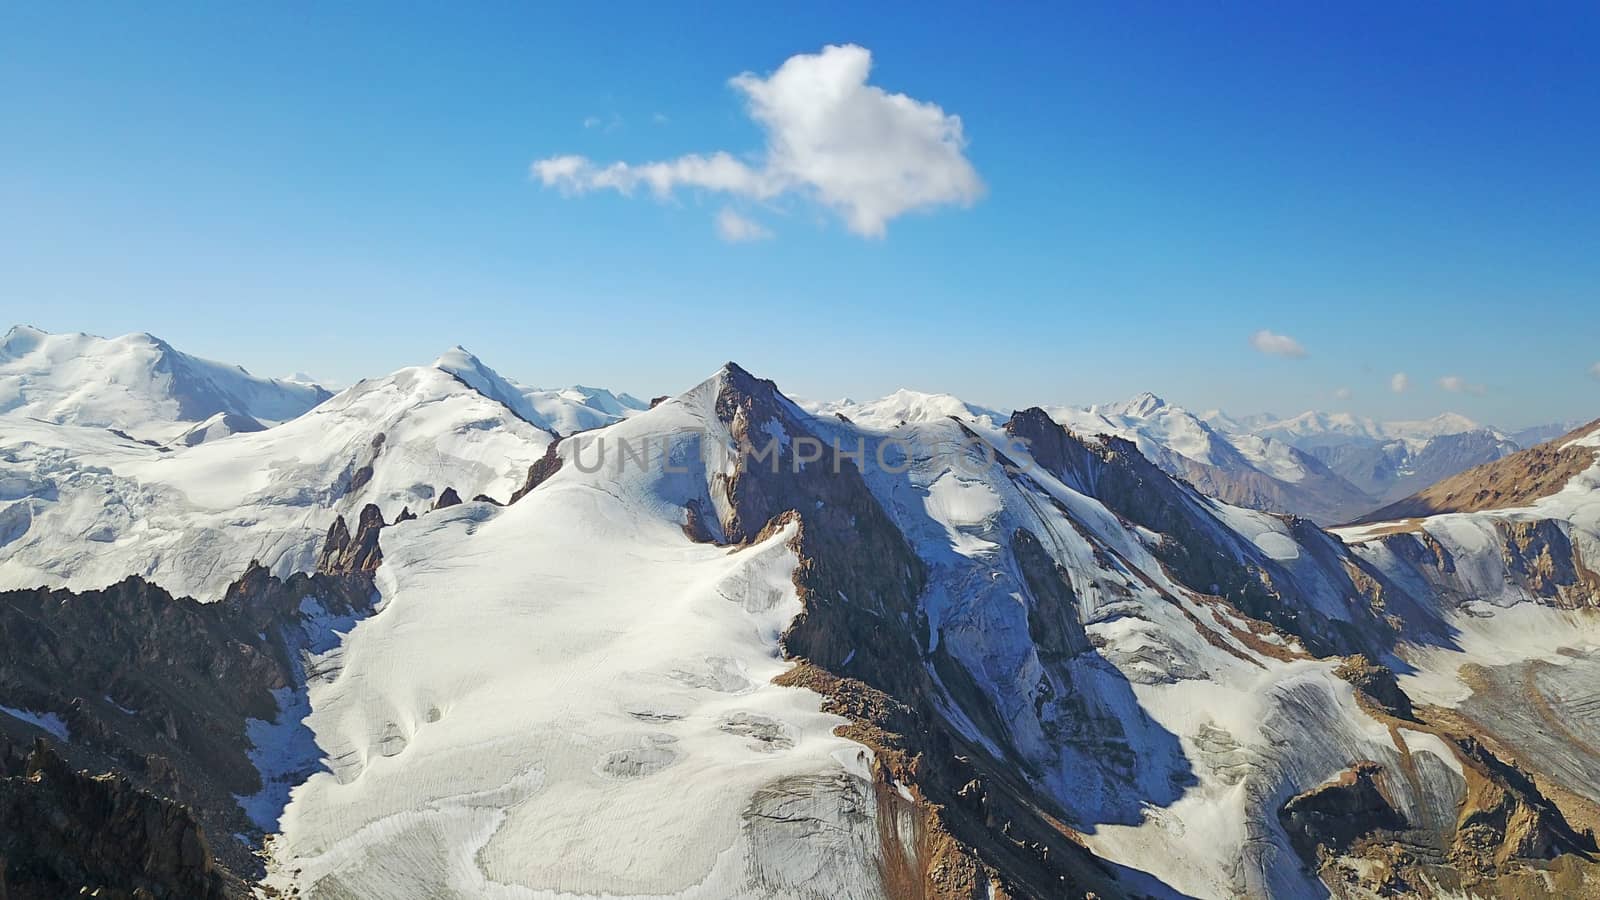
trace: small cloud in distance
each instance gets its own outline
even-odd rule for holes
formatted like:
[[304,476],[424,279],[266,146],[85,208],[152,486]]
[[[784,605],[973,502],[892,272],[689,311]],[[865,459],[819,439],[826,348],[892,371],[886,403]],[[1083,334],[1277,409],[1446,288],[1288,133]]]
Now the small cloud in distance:
[[1351,389],[1347,387],[1340,387],[1334,391],[1333,395],[1336,400],[1342,401],[1346,401],[1350,399],[1352,395]]
[[717,232],[724,241],[735,243],[751,242],[771,238],[774,234],[761,224],[741,215],[729,207],[724,207],[719,213],[716,219]]
[[1391,391],[1398,394],[1406,392],[1409,388],[1410,384],[1409,376],[1404,372],[1397,372],[1390,378],[1390,387]]
[[1447,375],[1439,379],[1439,386],[1446,391],[1454,393],[1465,393],[1477,396],[1483,396],[1487,390],[1485,386],[1467,382],[1459,376],[1453,375]]
[[1290,336],[1279,334],[1263,328],[1250,336],[1250,345],[1263,354],[1295,359],[1304,358],[1309,354],[1299,342]]
[[1589,369],[1589,373],[1596,379],[1600,379],[1600,362],[1595,362]]

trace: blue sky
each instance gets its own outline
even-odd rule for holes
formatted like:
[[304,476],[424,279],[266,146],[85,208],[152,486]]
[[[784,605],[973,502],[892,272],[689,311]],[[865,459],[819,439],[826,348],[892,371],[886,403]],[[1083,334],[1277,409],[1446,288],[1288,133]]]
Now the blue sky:
[[[646,4],[553,11],[524,5],[246,4],[8,4],[0,17],[0,319],[105,334],[147,329],[190,351],[276,375],[298,370],[345,381],[424,361],[459,342],[508,375],[536,384],[596,383],[645,396],[682,390],[731,357],[801,397],[874,396],[905,385],[998,406],[1112,400],[1147,388],[1196,409],[1293,412],[1314,407],[1392,418],[1453,410],[1507,426],[1600,413],[1600,167],[1600,8],[1592,4],[1137,4],[861,9],[840,5],[806,17],[740,4],[680,11]],[[871,51],[869,84],[961,121],[958,152],[982,186],[905,212],[890,202],[881,237],[862,235],[846,214],[864,201],[820,198],[817,185],[772,175],[771,124],[752,120],[752,95],[729,81],[747,71],[763,86],[786,59],[849,43]],[[688,182],[666,197],[541,183],[529,166],[558,156],[636,165],[725,151],[771,189],[727,192]],[[1303,358],[1258,353],[1250,338],[1263,329],[1295,341]],[[727,214],[771,236],[728,242],[716,225]],[[873,133],[872,121],[826,124]]]

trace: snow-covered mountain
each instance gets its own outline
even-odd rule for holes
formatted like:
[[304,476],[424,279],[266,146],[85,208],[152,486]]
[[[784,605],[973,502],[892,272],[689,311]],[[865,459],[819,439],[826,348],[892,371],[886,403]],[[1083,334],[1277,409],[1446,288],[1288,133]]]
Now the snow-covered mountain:
[[37,419],[60,424],[117,429],[140,439],[162,443],[181,436],[193,444],[196,433],[192,426],[225,414],[243,422],[272,423],[297,417],[332,395],[320,386],[253,376],[242,368],[193,357],[146,333],[132,334],[111,340],[84,334],[49,334],[21,324],[10,329],[0,341],[0,417]]
[[429,508],[447,487],[466,499],[481,494],[507,499],[554,437],[439,367],[406,368],[380,379],[362,381],[290,422],[192,446],[157,447],[102,429],[7,417],[0,443],[0,587],[65,586],[80,590],[103,587],[136,573],[172,591],[208,599],[216,597],[254,559],[279,576],[310,569],[333,518],[353,516],[368,503],[377,504],[388,518]]
[[800,405],[815,416],[841,416],[850,421],[881,428],[893,428],[903,424],[924,423],[952,417],[963,420],[979,420],[991,423],[1003,422],[1006,417],[1001,412],[967,403],[949,394],[926,393],[905,389],[901,389],[880,399],[863,402],[847,399],[830,402],[801,401]]
[[[1289,483],[1316,463],[1285,440],[1227,432],[1151,397],[1095,409],[996,411],[907,390],[882,401],[801,406],[734,364],[647,410],[624,402],[595,428],[563,430],[518,386],[460,350],[433,364],[362,382],[287,423],[166,451],[95,428],[16,419],[0,438],[0,586],[65,585],[77,593],[0,592],[0,805],[40,784],[8,776],[6,747],[54,729],[69,763],[120,766],[140,785],[181,795],[219,823],[239,804],[258,827],[211,832],[229,870],[249,880],[265,828],[270,889],[303,897],[1063,897],[1580,896],[1600,878],[1591,826],[1600,820],[1593,685],[1600,668],[1596,431],[1587,431],[1484,482],[1548,485],[1470,510],[1330,535],[1308,521],[1229,505],[1168,474],[1175,461]],[[116,664],[90,664],[96,602],[152,633],[120,627]],[[75,824],[103,807],[55,799],[41,822]],[[186,605],[128,574],[220,602]],[[236,786],[245,751],[261,783]],[[572,403],[605,413],[602,394]]]
[[[1396,500],[1427,485],[1480,464],[1502,458],[1525,447],[1504,433],[1452,412],[1425,420],[1383,422],[1342,414],[1308,412],[1289,419],[1260,421],[1246,429],[1234,428],[1232,434],[1247,434],[1282,441],[1318,459],[1330,470],[1370,498],[1370,505],[1361,513]],[[1539,437],[1541,429],[1526,430],[1527,437]]]

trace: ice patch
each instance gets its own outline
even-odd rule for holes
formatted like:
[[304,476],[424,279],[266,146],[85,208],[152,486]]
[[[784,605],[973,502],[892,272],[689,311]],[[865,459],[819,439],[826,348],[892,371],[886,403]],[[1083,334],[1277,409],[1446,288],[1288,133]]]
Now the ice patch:
[[37,712],[0,705],[0,713],[4,713],[43,730],[65,743],[70,741],[69,730],[64,720],[57,714],[49,712]]

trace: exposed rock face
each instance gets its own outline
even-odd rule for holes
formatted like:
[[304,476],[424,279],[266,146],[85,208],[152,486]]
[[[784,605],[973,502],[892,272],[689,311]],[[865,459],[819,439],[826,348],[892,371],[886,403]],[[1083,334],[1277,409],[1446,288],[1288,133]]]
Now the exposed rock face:
[[[740,545],[759,540],[787,516],[798,518],[800,533],[795,542],[802,561],[794,579],[807,606],[784,635],[785,649],[825,667],[838,666],[854,650],[884,657],[885,671],[906,670],[905,661],[921,655],[906,629],[893,624],[919,614],[917,600],[926,580],[923,564],[871,494],[853,460],[829,457],[810,463],[796,463],[792,445],[780,448],[776,466],[744,458],[733,477],[716,476],[727,506],[720,525],[727,540]],[[716,402],[717,412],[738,442],[759,447],[763,428],[774,422],[792,438],[811,434],[771,381],[760,381],[730,363],[726,384]],[[830,608],[829,627],[819,627],[819,610]],[[894,687],[910,688],[903,680]]]
[[1374,664],[1364,655],[1349,657],[1334,673],[1354,685],[1358,690],[1390,714],[1403,719],[1415,719],[1410,698],[1400,687],[1393,671],[1386,666]]
[[1411,496],[1362,517],[1359,522],[1384,522],[1446,513],[1483,511],[1525,506],[1559,491],[1576,475],[1595,464],[1598,450],[1591,446],[1566,447],[1571,441],[1594,433],[1600,426],[1600,420],[1595,420],[1561,437],[1444,479]]
[[1012,538],[1012,548],[1035,602],[1029,610],[1029,634],[1042,652],[1056,659],[1068,658],[1089,650],[1092,646],[1082,624],[1077,598],[1073,591],[1068,573],[1051,559],[1032,532],[1019,528]]
[[1280,810],[1279,819],[1294,848],[1308,867],[1316,868],[1321,853],[1342,853],[1350,849],[1357,839],[1381,831],[1396,832],[1407,828],[1406,821],[1395,808],[1382,783],[1385,774],[1377,762],[1363,761],[1357,763],[1332,782],[1294,796]]
[[461,504],[462,500],[453,487],[446,487],[439,495],[432,507],[435,510],[446,508]]
[[1499,564],[1491,584],[1485,584],[1475,567],[1461,568],[1452,551],[1423,527],[1389,533],[1375,539],[1411,575],[1441,597],[1457,603],[1479,600],[1502,604],[1525,599],[1565,609],[1600,606],[1600,573],[1595,572],[1597,561],[1587,559],[1571,534],[1572,524],[1561,519],[1487,518],[1482,529],[1490,555],[1479,559],[1479,563]]
[[245,884],[217,866],[203,828],[183,805],[136,788],[127,778],[114,774],[95,776],[74,770],[41,739],[20,766],[3,764],[10,753],[0,752],[0,894],[10,900],[44,900],[84,894],[116,900],[144,897],[205,900],[250,896]]
[[1509,576],[1535,597],[1558,601],[1563,605],[1592,605],[1600,603],[1600,577],[1586,567],[1565,529],[1570,526],[1550,519],[1497,522],[1497,528],[1503,537],[1502,561]]
[[[1294,796],[1279,809],[1278,818],[1300,858],[1339,897],[1404,896],[1545,897],[1585,896],[1597,873],[1594,833],[1578,830],[1526,772],[1495,753],[1473,732],[1477,726],[1450,710],[1425,705],[1412,709],[1392,685],[1393,674],[1358,657],[1347,660],[1339,671],[1380,706],[1372,714],[1407,742],[1419,747],[1418,731],[1441,738],[1434,751],[1451,754],[1450,770],[1420,766],[1419,757],[1409,752],[1395,772],[1369,761],[1358,761],[1334,780]],[[1398,781],[1429,785],[1433,795],[1404,813],[1394,799]],[[1381,708],[1383,696],[1408,716]],[[1568,801],[1584,804],[1568,793]]]
[[357,530],[353,536],[349,531],[343,516],[338,517],[330,527],[317,563],[317,572],[330,575],[374,572],[381,563],[382,553],[379,544],[379,533],[385,525],[381,511],[375,504],[367,504],[360,512]]
[[1513,860],[1551,859],[1563,853],[1592,854],[1597,850],[1593,834],[1579,835],[1570,825],[1558,807],[1540,792],[1532,778],[1515,765],[1504,762],[1488,750],[1476,737],[1464,736],[1456,741],[1465,761],[1479,772],[1482,780],[1473,786],[1459,825],[1452,856],[1455,863],[1471,873],[1489,873],[1504,867]]
[[513,493],[508,503],[515,503],[560,470],[564,460],[558,454],[560,438],[548,445],[544,456],[530,467],[527,479],[519,489]]

